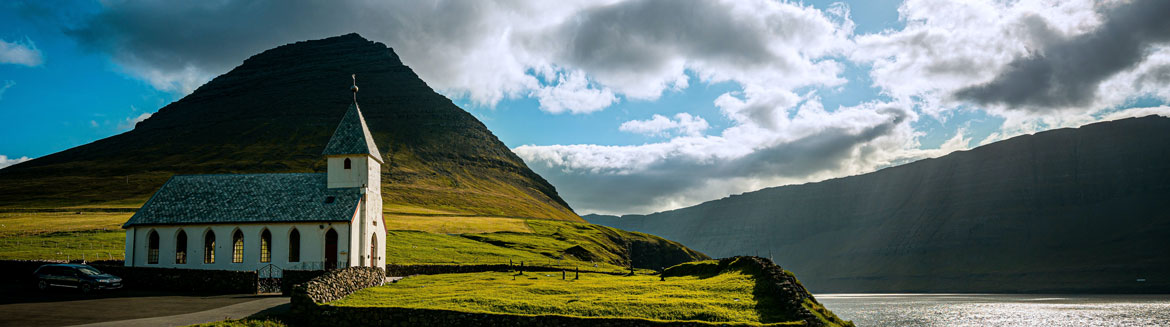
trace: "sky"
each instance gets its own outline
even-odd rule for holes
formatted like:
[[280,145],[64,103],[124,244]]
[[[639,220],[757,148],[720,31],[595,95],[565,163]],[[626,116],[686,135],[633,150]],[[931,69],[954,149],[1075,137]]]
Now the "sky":
[[656,0],[554,1],[202,1],[112,1],[20,2],[0,3],[0,168],[121,133],[252,55],[283,44],[355,32],[391,47],[423,80],[482,121],[534,170],[546,178],[578,213],[625,214],[669,210],[763,188],[855,175],[1040,131],[1150,114],[1170,115],[1170,0],[969,1],[963,0],[788,1],[766,0],[692,1]]

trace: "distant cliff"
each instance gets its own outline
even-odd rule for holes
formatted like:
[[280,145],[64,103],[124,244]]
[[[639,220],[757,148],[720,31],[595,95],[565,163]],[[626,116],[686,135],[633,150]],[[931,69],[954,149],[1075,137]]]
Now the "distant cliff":
[[298,42],[267,50],[244,61],[241,65],[203,85],[189,95],[166,106],[128,132],[25,162],[0,170],[0,207],[139,206],[173,174],[291,172],[323,171],[326,164],[320,153],[352,99],[350,74],[356,74],[360,91],[356,96],[383,157],[383,193],[388,210],[541,218],[580,221],[549,183],[532,171],[479,121],[430,88],[385,45],[351,34],[319,40]]
[[806,286],[814,292],[1170,292],[1170,118],[1152,116],[1092,124],[1074,129],[1060,129],[1017,137],[972,149],[861,175],[806,184],[771,188],[704,203],[697,206],[647,215],[585,216],[590,222],[663,236],[715,257],[735,255],[771,255],[776,262],[799,275]]

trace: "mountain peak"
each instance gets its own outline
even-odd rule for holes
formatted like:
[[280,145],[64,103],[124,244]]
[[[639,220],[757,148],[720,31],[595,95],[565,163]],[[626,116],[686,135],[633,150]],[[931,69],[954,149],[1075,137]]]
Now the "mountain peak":
[[361,78],[361,111],[374,142],[383,150],[383,193],[387,205],[434,207],[463,214],[580,220],[547,181],[532,171],[479,121],[428,86],[386,45],[352,34],[283,45],[250,57],[239,66],[197,88],[193,93],[164,107],[130,131],[0,170],[0,207],[28,206],[34,203],[76,205],[113,202],[128,203],[143,201],[172,174],[312,172],[324,170],[321,154],[353,99],[350,89],[353,73]]

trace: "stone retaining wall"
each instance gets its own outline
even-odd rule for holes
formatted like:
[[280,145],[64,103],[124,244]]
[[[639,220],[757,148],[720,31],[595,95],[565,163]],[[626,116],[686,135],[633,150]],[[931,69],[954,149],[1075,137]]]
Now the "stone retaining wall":
[[281,289],[283,295],[288,296],[292,294],[293,288],[297,285],[307,283],[313,279],[328,273],[324,270],[284,270],[281,281]]
[[[256,271],[226,271],[166,268],[131,267],[122,266],[122,261],[100,261],[86,263],[102,271],[123,278],[123,288],[134,289],[224,294],[233,293],[244,293],[255,294],[258,288]],[[32,274],[41,265],[53,263],[68,263],[60,260],[0,260],[0,276],[4,283],[14,283],[29,287],[33,285]],[[84,263],[79,260],[70,263]]]
[[254,271],[231,271],[187,269],[93,265],[101,271],[123,278],[124,288],[134,289],[223,294],[258,294],[258,274]]
[[335,301],[364,288],[383,285],[387,274],[382,268],[362,267],[350,267],[343,269],[330,271],[307,282],[293,287],[291,302],[294,308],[299,307],[313,306],[317,303],[323,303]]

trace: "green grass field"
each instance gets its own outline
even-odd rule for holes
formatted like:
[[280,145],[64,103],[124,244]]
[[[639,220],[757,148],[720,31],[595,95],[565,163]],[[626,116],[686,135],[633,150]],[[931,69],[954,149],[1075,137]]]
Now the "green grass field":
[[[386,223],[389,230],[386,241],[387,263],[408,265],[425,264],[456,264],[460,265],[523,263],[530,265],[566,267],[579,267],[583,270],[615,272],[626,270],[627,260],[622,252],[624,248],[615,239],[650,239],[648,235],[623,231],[585,223],[500,217],[458,216],[448,212],[419,212],[417,208],[392,207],[398,214],[387,213]],[[90,260],[121,260],[124,256],[124,231],[119,227],[133,214],[129,212],[105,212],[75,211],[71,212],[0,212],[0,259],[55,260],[85,259]],[[589,250],[588,259],[565,254],[565,250],[575,246]],[[403,214],[406,210],[413,210],[411,215]]]
[[63,260],[79,259],[96,260],[123,260],[125,232],[119,227],[133,214],[126,212],[94,212],[78,211],[76,212],[0,212],[0,259],[40,259]]
[[560,273],[526,273],[520,276],[504,272],[453,274],[409,277],[391,285],[366,289],[328,305],[361,307],[380,306],[451,310],[469,312],[520,314],[551,314],[584,317],[635,317],[662,320],[694,320],[714,322],[739,322],[770,323],[775,321],[762,321],[752,292],[755,282],[750,276],[736,273],[721,275],[706,279],[695,277],[680,277],[661,282],[658,277],[641,275],[625,276],[585,273],[576,281],[571,272],[566,280],[562,280]]
[[[770,325],[803,325],[802,321],[788,321],[770,294],[758,293],[758,277],[750,272],[730,270],[713,275],[689,275],[669,277],[664,281],[657,276],[641,275],[628,276],[582,273],[579,280],[571,272],[563,279],[561,273],[529,272],[522,275],[505,272],[495,272],[417,276],[410,277],[393,284],[365,289],[325,305],[345,307],[393,307],[444,310],[474,313],[639,318],[667,321],[693,321],[713,323],[736,323]],[[828,326],[847,325],[818,303],[806,299],[803,306],[813,312]]]

